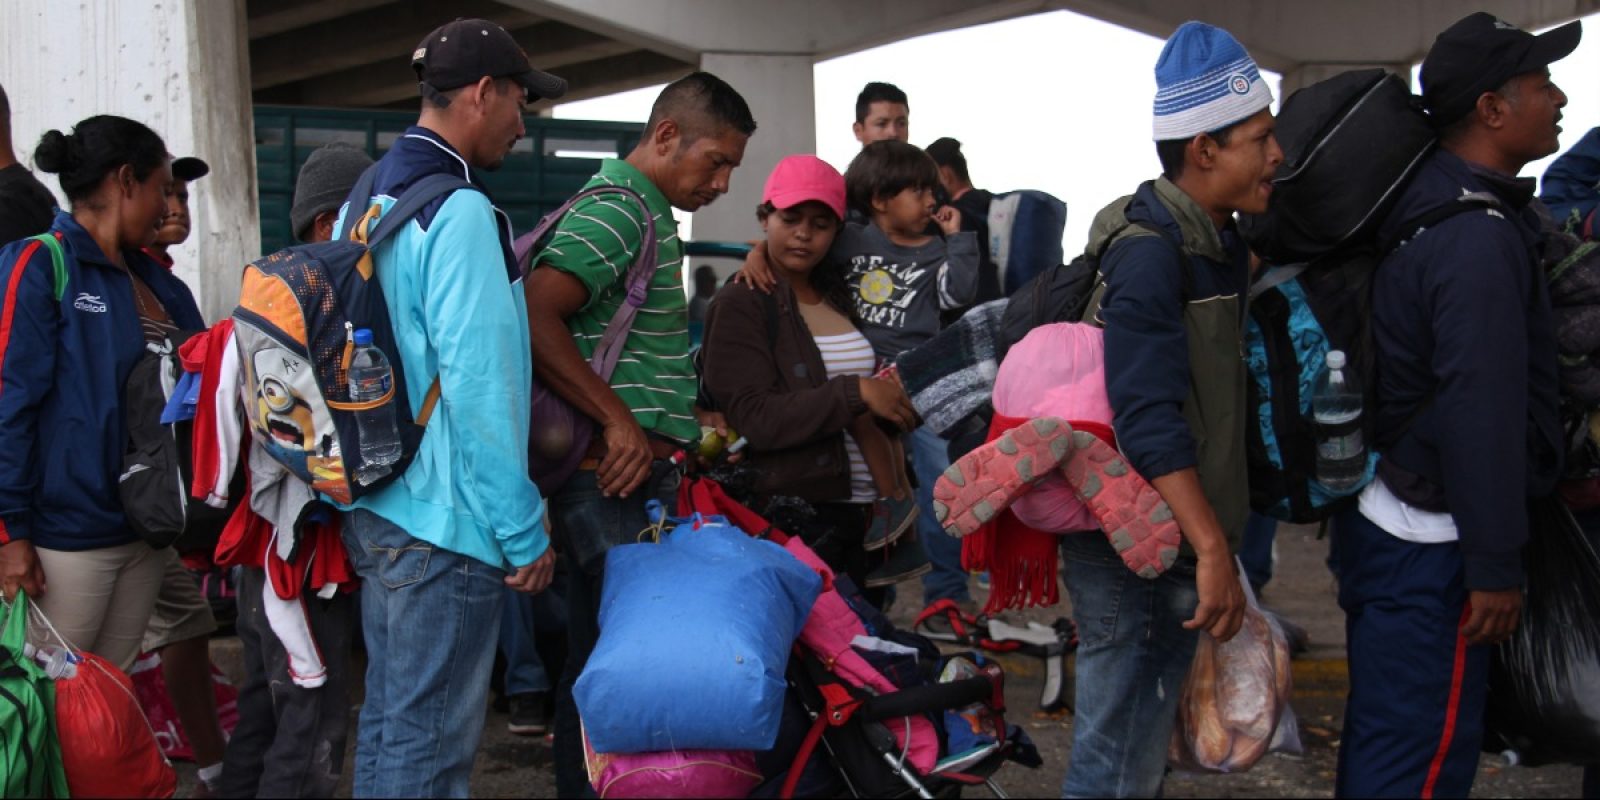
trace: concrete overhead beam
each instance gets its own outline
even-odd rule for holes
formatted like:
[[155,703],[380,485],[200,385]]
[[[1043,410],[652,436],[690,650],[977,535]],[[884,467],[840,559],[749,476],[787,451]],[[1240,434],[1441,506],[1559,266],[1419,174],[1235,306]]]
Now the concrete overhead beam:
[[390,4],[396,0],[250,0],[247,4],[247,30],[250,39],[262,38],[326,22],[353,13]]
[[[313,79],[256,93],[258,102],[351,107],[377,107],[403,102],[416,103],[418,96],[417,82],[409,67],[408,55],[402,52],[391,52],[380,61],[318,76]],[[557,22],[544,22],[511,31],[512,35],[528,53],[534,67],[567,77],[566,68],[628,53],[634,50],[630,45]]]
[[1240,40],[1261,66],[1284,74],[1302,64],[1355,65],[1416,63],[1424,56],[1438,33],[1471,11],[1486,10],[1524,28],[1533,29],[1565,22],[1600,10],[1600,0],[1341,0],[1334,2],[1323,0],[1054,0],[1057,7],[1104,20],[1163,39],[1185,20],[1198,19],[1226,28]]
[[639,50],[620,56],[572,65],[557,73],[569,81],[569,90],[561,102],[573,102],[666,83],[682,77],[697,69],[697,64],[684,62],[653,51]]
[[917,35],[1052,9],[1051,0],[810,0],[804,3],[752,2],[745,0],[681,0],[646,2],[635,0],[504,0],[543,16],[561,20],[691,62],[708,52],[829,57]]
[[537,16],[492,0],[452,0],[448,2],[417,2],[362,11],[309,29],[296,30],[250,42],[252,88],[257,90],[278,86],[409,53],[431,30],[456,17],[483,18],[509,29],[525,27],[539,21]]

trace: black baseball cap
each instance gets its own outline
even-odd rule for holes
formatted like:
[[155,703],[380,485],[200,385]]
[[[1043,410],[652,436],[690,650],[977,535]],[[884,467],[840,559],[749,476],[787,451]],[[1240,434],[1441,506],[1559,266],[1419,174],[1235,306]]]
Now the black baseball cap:
[[1544,69],[1572,53],[1581,40],[1581,22],[1575,21],[1538,35],[1531,34],[1486,12],[1476,12],[1460,20],[1439,34],[1422,64],[1420,78],[1424,103],[1437,127],[1446,125],[1467,116],[1483,93],[1495,90],[1515,76]]
[[209,174],[209,166],[204,160],[194,157],[173,158],[170,164],[174,179],[185,181],[193,181]]
[[417,73],[423,93],[447,91],[474,83],[485,77],[512,79],[524,89],[530,101],[537,98],[556,99],[567,91],[567,83],[564,79],[533,68],[526,54],[509,33],[500,26],[482,19],[458,19],[437,28],[419,43],[412,55],[412,67]]

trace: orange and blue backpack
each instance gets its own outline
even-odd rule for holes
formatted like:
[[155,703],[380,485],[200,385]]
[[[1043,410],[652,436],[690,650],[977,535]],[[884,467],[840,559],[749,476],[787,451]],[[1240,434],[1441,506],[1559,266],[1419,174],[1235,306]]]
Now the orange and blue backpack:
[[[291,246],[251,263],[245,270],[239,304],[233,314],[244,385],[247,419],[254,436],[267,453],[319,493],[345,505],[372,492],[403,474],[415,454],[440,392],[436,377],[414,420],[387,307],[375,271],[373,250],[434,200],[458,189],[477,189],[463,178],[442,174],[427,176],[406,190],[387,211],[371,200],[375,169],[370,167],[353,188],[346,211],[348,236],[334,241]],[[402,445],[400,458],[386,475],[364,484],[355,479],[361,464],[356,413],[391,404]],[[355,350],[354,331],[365,328],[372,332],[374,345],[388,355],[393,373],[388,393],[378,400],[362,403],[350,402],[347,374]]]

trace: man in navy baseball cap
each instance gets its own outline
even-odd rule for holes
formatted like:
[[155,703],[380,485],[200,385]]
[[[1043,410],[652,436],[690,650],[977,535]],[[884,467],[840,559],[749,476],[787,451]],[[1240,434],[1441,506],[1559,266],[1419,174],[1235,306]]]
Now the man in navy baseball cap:
[[458,19],[433,30],[414,50],[411,67],[417,72],[423,95],[437,100],[442,93],[473,83],[484,77],[511,79],[524,89],[528,101],[559,98],[567,91],[567,81],[532,67],[527,55],[508,32],[500,26],[482,19]]

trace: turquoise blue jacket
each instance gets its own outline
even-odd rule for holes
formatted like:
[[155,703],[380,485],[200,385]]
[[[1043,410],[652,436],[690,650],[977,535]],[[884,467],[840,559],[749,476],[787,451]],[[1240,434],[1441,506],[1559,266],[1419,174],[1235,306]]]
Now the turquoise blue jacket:
[[[416,456],[401,479],[353,504],[384,517],[418,539],[498,567],[515,568],[535,562],[549,546],[544,500],[529,476],[527,451],[532,370],[526,306],[510,248],[510,225],[464,158],[434,132],[415,126],[402,135],[376,165],[373,202],[388,208],[407,187],[429,174],[446,173],[472,181],[480,191],[459,190],[435,201],[375,250],[376,270],[392,322],[414,416],[436,374],[441,380],[441,399],[428,424]],[[336,225],[335,237],[343,233],[348,204]]]

